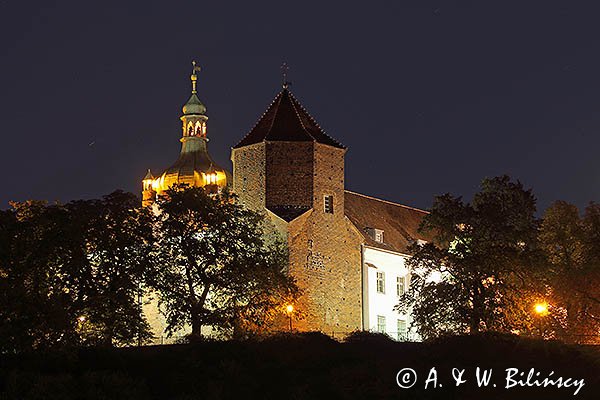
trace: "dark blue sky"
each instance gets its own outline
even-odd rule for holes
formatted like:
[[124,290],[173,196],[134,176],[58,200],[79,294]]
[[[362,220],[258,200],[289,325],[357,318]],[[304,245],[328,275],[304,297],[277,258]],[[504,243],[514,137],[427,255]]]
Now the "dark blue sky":
[[429,207],[434,195],[449,192],[470,197],[483,177],[507,173],[533,188],[542,209],[558,198],[583,206],[600,197],[600,7],[591,2],[519,1],[432,2],[428,1],[296,2],[106,1],[32,1],[0,0],[0,165],[4,179],[0,207],[5,209],[8,201],[29,199],[66,200],[101,196],[118,188],[138,192],[147,167],[158,173],[176,159],[179,149],[181,107],[189,95],[190,60],[195,59],[204,67],[199,76],[199,95],[208,108],[210,151],[220,164],[230,168],[230,148],[249,131],[280,88],[280,63],[285,60],[290,66],[291,90],[329,134],[347,146],[347,185],[348,189],[419,207]]

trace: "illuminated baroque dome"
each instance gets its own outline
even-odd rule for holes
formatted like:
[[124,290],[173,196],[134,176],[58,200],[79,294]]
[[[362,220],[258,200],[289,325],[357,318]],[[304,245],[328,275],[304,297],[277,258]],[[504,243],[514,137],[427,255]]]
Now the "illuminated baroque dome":
[[205,187],[211,191],[217,191],[227,186],[230,180],[230,174],[224,169],[217,165],[208,153],[207,123],[206,108],[197,95],[196,87],[197,79],[196,72],[200,69],[195,63],[191,77],[192,89],[192,95],[183,107],[183,114],[180,118],[182,122],[182,136],[180,140],[182,144],[180,155],[173,165],[168,168],[155,179],[149,170],[143,181],[143,205],[150,205],[155,201],[155,197],[176,184],[185,184],[197,187]]

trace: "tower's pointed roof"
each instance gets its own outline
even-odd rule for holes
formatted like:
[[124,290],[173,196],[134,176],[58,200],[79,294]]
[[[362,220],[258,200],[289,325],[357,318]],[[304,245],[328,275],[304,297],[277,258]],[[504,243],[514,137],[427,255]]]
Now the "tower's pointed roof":
[[148,169],[146,174],[143,179],[144,180],[150,180],[154,179],[154,176],[152,174],[150,169]]
[[201,115],[206,113],[206,108],[200,100],[197,95],[197,72],[200,71],[200,68],[195,61],[192,61],[193,69],[190,79],[192,84],[192,92],[190,97],[186,103],[183,107],[183,115],[193,115],[197,114]]
[[272,103],[253,128],[234,148],[239,148],[248,145],[258,143],[264,141],[312,141],[333,146],[339,148],[345,148],[344,146],[326,134],[298,101],[291,93],[287,87],[284,87],[282,91],[276,96]]
[[205,105],[201,102],[195,92],[191,96],[183,107],[183,115],[202,115],[206,113],[206,109]]

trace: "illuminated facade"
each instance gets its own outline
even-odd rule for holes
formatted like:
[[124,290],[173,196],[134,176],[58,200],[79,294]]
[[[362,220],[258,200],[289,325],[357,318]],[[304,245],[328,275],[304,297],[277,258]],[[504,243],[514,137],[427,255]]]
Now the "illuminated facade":
[[[400,339],[409,337],[410,316],[401,314],[394,310],[400,295],[409,288],[410,272],[406,265],[408,245],[428,239],[417,232],[425,211],[349,191],[345,187],[345,156],[347,148],[325,133],[285,85],[255,125],[232,149],[233,176],[213,162],[207,150],[207,110],[196,95],[196,68],[192,75],[192,95],[183,108],[181,154],[174,164],[156,178],[149,170],[143,181],[143,205],[151,206],[158,196],[176,182],[217,190],[229,185],[246,207],[265,213],[267,220],[267,228],[277,233],[288,245],[288,270],[304,292],[291,313],[295,330],[317,330],[339,337],[356,330],[379,331]],[[166,325],[155,304],[145,306],[145,312],[157,336],[162,337]],[[286,325],[278,328],[287,329],[287,319],[282,319]]]
[[355,330],[379,331],[400,339],[415,338],[408,330],[411,318],[394,310],[399,294],[406,290],[410,281],[410,271],[406,268],[407,248],[413,242],[426,239],[417,231],[425,211],[345,190],[345,156],[347,148],[325,133],[290,91],[285,84],[267,110],[247,135],[232,149],[233,177],[233,190],[247,207],[264,212],[272,226],[287,243],[289,256],[289,270],[305,293],[294,307],[303,316],[294,321],[294,328],[301,330],[318,330],[337,337],[342,337]]

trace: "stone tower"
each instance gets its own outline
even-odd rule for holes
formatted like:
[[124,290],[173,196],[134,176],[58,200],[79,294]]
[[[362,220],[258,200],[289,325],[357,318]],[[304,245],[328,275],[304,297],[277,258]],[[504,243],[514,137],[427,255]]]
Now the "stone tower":
[[233,175],[233,189],[244,205],[257,210],[266,211],[274,227],[287,242],[289,250],[289,271],[305,292],[296,308],[304,317],[294,322],[294,326],[301,330],[319,330],[329,333],[349,332],[361,328],[361,273],[360,234],[344,215],[344,159],[346,148],[326,134],[285,86],[279,93],[251,131],[232,149]]
[[197,95],[197,73],[200,69],[193,61],[193,71],[191,77],[192,91],[190,97],[183,107],[183,114],[180,118],[182,122],[181,152],[175,163],[155,178],[149,169],[143,180],[142,202],[145,207],[153,204],[157,196],[175,184],[187,184],[191,186],[204,187],[212,191],[218,190],[228,185],[231,179],[230,174],[215,163],[208,152],[207,121],[206,108]]

